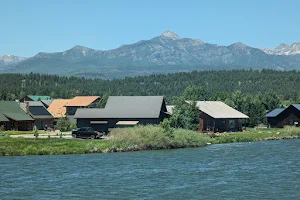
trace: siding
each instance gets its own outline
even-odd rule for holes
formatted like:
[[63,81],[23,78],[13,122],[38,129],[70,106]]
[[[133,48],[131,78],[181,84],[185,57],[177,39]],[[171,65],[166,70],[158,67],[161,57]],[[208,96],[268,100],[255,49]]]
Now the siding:
[[282,128],[287,125],[294,125],[294,122],[296,122],[300,123],[300,111],[293,106],[289,106],[288,108],[283,111],[276,117],[268,117],[267,120],[270,127],[275,128]]

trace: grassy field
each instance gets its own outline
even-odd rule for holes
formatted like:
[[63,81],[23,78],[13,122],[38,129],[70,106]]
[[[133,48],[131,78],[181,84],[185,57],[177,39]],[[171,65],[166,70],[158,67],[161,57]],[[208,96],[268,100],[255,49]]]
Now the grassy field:
[[12,138],[8,135],[4,136],[0,136],[0,155],[5,156],[12,155],[45,155],[68,154],[101,153],[148,150],[167,149],[193,147],[200,147],[205,146],[209,143],[215,144],[237,142],[247,142],[280,139],[300,138],[300,128],[290,127],[282,129],[250,129],[244,132],[234,133],[223,133],[213,138],[193,131],[178,129],[171,133],[164,131],[160,126],[136,126],[138,127],[119,129],[115,129],[111,132],[110,136],[105,139],[101,140],[50,138],[43,139],[39,138]]

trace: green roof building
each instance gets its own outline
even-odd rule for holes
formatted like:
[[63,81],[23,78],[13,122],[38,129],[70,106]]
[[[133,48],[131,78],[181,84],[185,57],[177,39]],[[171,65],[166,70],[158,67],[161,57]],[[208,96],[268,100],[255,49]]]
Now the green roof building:
[[24,97],[19,100],[20,102],[31,101],[40,101],[53,100],[50,96],[46,96],[32,95],[28,95]]
[[32,130],[33,128],[34,123],[34,119],[28,114],[20,107],[19,103],[12,101],[0,101],[0,126],[2,126],[7,130]]

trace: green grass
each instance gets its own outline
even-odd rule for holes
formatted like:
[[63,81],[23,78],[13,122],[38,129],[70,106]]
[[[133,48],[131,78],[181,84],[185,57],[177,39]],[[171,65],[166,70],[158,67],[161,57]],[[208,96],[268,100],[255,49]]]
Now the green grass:
[[[25,135],[31,135],[29,134],[33,135],[34,133],[34,131],[1,131],[0,133],[5,133],[9,135],[23,135],[27,134]],[[44,134],[47,132],[39,130],[38,133],[40,134]]]
[[266,140],[284,139],[299,138],[300,136],[300,128],[296,127],[286,127],[282,129],[273,128],[275,129],[250,129],[244,132],[233,133],[225,134],[220,134],[220,136],[213,139],[212,142],[216,144],[221,143],[243,142],[263,141]]
[[146,150],[167,149],[193,147],[201,147],[207,145],[207,143],[219,144],[220,143],[243,142],[261,141],[266,140],[281,139],[300,138],[300,128],[292,127],[287,127],[283,129],[250,129],[244,132],[234,133],[224,133],[214,138],[211,138],[206,135],[193,131],[178,129],[174,130],[173,134],[168,133],[158,126],[138,126],[132,128],[114,129],[108,138],[103,140],[92,140],[53,138],[48,138],[44,139],[38,138],[12,138],[8,136],[0,136],[0,155],[8,155],[12,156],[17,155],[45,155],[68,154],[100,153],[134,151]]

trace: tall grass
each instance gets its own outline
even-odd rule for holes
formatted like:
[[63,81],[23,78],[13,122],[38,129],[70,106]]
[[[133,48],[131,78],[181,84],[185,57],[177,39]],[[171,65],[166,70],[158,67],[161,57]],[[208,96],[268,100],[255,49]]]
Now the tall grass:
[[130,128],[114,129],[111,134],[110,139],[119,143],[126,147],[129,147],[137,150],[160,149],[167,149],[189,147],[198,147],[205,146],[210,139],[202,134],[192,131],[180,129],[176,129],[172,134],[165,132],[163,128],[156,126],[149,125],[147,126],[138,126]]
[[222,134],[218,137],[215,138],[211,141],[214,143],[222,143],[243,142],[249,142],[256,141],[271,140],[288,139],[299,138],[300,136],[300,128],[298,127],[294,127],[288,126],[286,127],[281,129],[277,128],[267,129],[262,129],[254,130],[256,129],[251,129],[245,132],[234,133],[228,134]]

